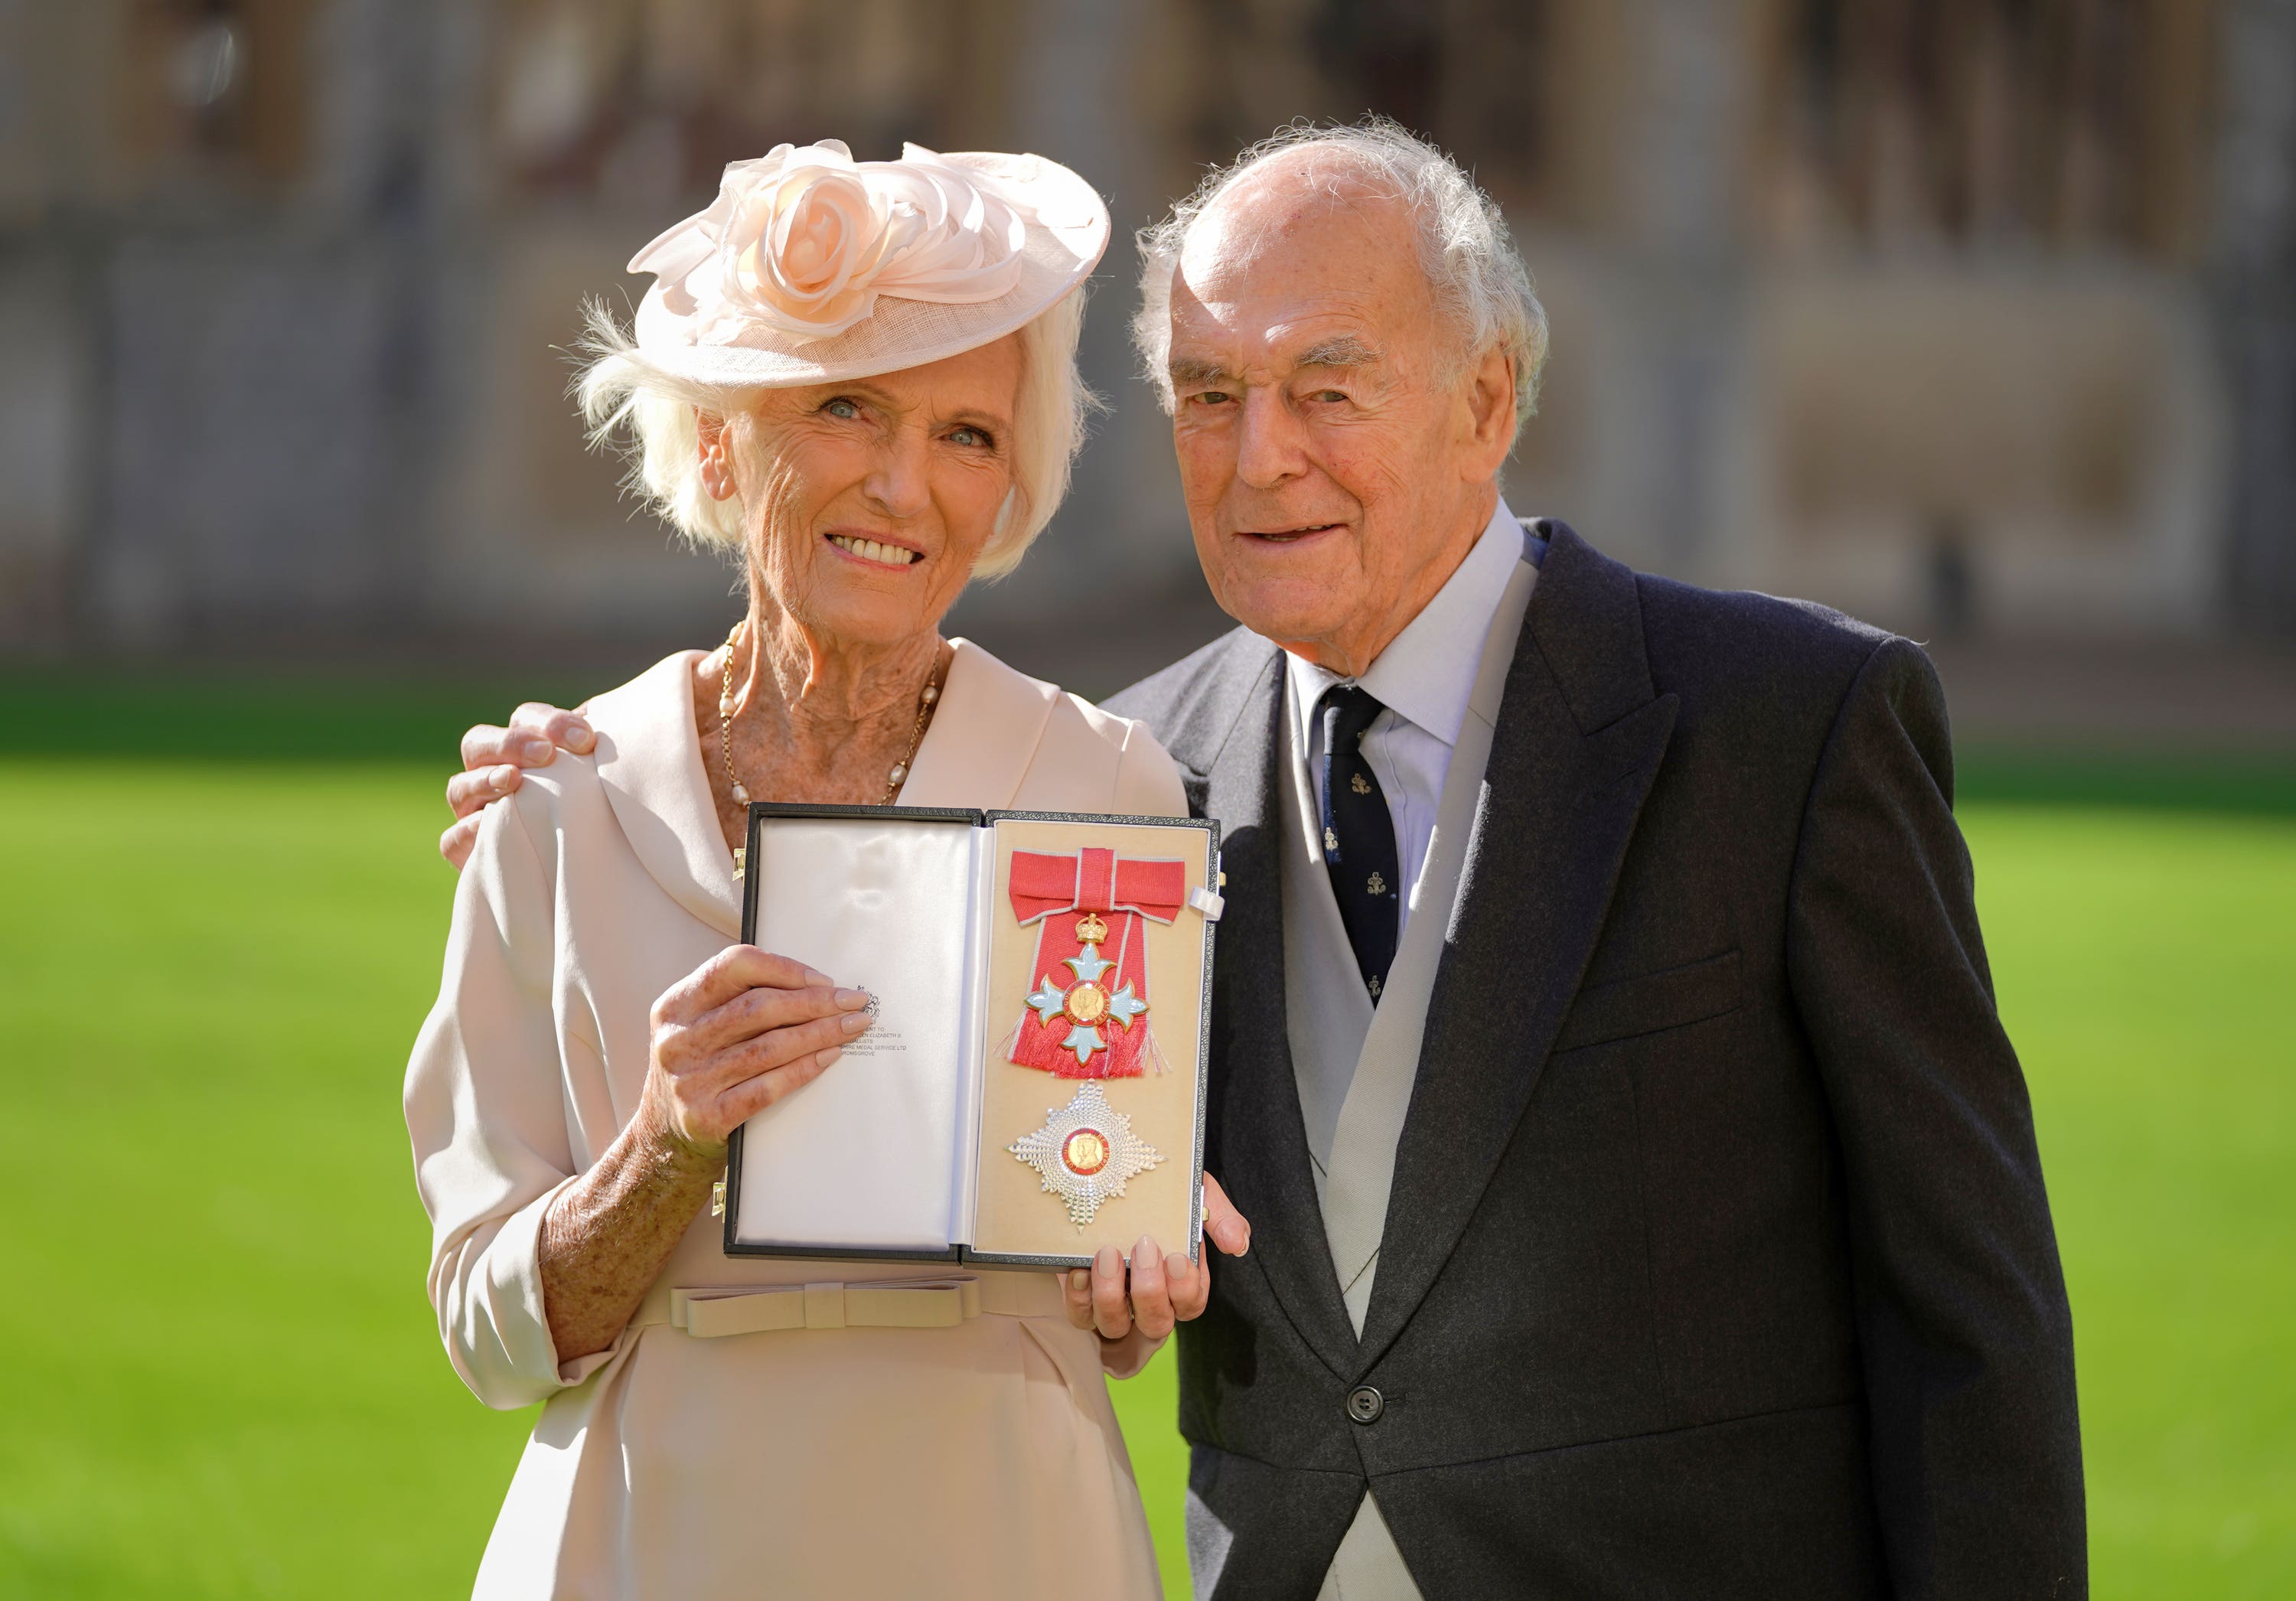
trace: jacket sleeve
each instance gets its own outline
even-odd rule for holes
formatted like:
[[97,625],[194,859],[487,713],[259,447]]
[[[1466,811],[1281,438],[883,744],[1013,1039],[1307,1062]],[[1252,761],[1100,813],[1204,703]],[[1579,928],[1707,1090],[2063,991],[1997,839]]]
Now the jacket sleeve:
[[457,887],[439,994],[417,1038],[404,1088],[418,1191],[433,1228],[428,1287],[448,1357],[467,1386],[488,1406],[506,1409],[527,1406],[586,1375],[609,1352],[560,1367],[545,1313],[537,1246],[543,1214],[574,1170],[564,1108],[563,1075],[551,1006],[554,944],[552,894],[517,800],[490,808]]
[[1873,651],[1842,702],[1818,764],[1803,820],[1790,894],[1788,967],[1795,1000],[1824,1079],[1841,1153],[1874,1498],[1894,1594],[1901,1597],[2070,1597],[2087,1594],[2085,1511],[2070,1316],[2022,1072],[1997,1013],[1974,907],[1972,863],[1951,811],[1951,753],[1941,687],[1924,653],[1894,637]]

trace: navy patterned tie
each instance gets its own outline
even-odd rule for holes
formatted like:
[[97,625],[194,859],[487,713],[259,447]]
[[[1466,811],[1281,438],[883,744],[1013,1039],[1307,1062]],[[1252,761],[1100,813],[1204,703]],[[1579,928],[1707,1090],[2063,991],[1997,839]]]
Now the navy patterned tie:
[[1368,992],[1377,1002],[1397,948],[1399,917],[1398,855],[1391,818],[1377,778],[1360,749],[1362,735],[1385,707],[1361,687],[1336,684],[1319,701],[1324,752],[1320,780],[1324,855],[1340,910]]

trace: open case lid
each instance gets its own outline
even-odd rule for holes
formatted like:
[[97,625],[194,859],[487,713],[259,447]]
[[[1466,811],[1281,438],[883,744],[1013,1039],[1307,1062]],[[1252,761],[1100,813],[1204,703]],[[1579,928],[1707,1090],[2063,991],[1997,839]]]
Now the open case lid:
[[871,991],[873,1024],[828,1071],[737,1129],[730,1145],[725,1248],[730,1253],[1054,1266],[1082,1265],[1106,1243],[1126,1251],[1144,1233],[1194,1258],[1201,1248],[1201,1175],[1213,922],[1218,914],[1218,825],[1203,819],[753,803],[743,887],[743,938]]

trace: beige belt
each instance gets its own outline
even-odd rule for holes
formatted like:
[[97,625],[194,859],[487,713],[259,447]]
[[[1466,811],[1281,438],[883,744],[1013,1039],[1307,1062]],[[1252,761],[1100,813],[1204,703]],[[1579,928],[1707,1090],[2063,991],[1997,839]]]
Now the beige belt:
[[633,1322],[640,1326],[664,1322],[698,1339],[800,1329],[951,1327],[985,1314],[1018,1317],[1044,1315],[1043,1295],[1030,1296],[1017,1275],[997,1274],[848,1283],[835,1281],[780,1285],[655,1287]]

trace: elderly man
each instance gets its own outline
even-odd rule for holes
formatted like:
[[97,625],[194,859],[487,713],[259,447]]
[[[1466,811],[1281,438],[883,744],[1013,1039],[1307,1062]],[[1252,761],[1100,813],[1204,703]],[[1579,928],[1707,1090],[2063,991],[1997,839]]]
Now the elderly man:
[[[1544,318],[1494,205],[1439,152],[1381,124],[1285,135],[1249,152],[1149,232],[1138,341],[1169,409],[1193,536],[1213,593],[1243,627],[1111,702],[1148,723],[1181,765],[1193,805],[1224,823],[1229,905],[1218,948],[1209,1162],[1254,1227],[1252,1252],[1215,1276],[1208,1313],[1180,1334],[1181,1427],[1193,1446],[1188,1536],[1199,1592],[1225,1597],[2069,1597],[2085,1594],[2084,1509],[2068,1312],[2021,1070],[1997,1015],[1951,797],[1950,755],[1938,679],[1916,646],[1808,604],[1696,589],[1628,571],[1555,520],[1516,521],[1497,484],[1545,354]],[[509,754],[521,735],[473,730],[473,766]],[[457,785],[463,810],[502,787],[499,770]]]

